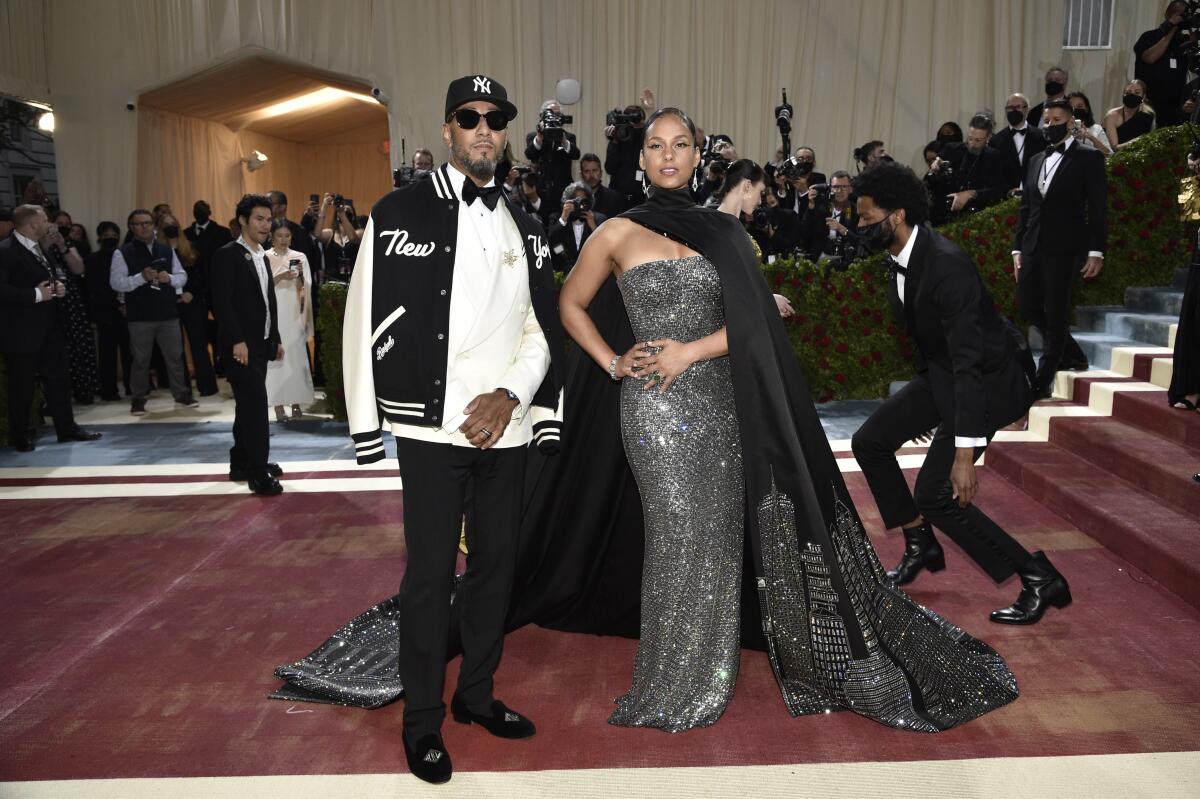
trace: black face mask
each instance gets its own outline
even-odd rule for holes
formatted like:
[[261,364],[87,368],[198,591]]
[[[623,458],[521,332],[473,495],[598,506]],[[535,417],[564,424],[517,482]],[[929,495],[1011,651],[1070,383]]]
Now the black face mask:
[[1139,95],[1132,93],[1124,93],[1122,100],[1124,107],[1131,110],[1139,107],[1142,103],[1143,98]]
[[895,238],[895,229],[894,225],[888,228],[883,227],[888,217],[884,218],[874,224],[858,227],[858,234],[861,241],[872,252],[881,252],[891,245]]
[[1006,113],[1007,120],[1011,127],[1018,125],[1025,120],[1026,115],[1018,109],[1009,109]]
[[1045,85],[1045,92],[1047,96],[1056,96],[1062,93],[1065,87],[1064,84],[1056,81],[1047,81]]
[[71,229],[70,226],[64,225],[59,225],[58,230],[63,238],[66,239],[70,238],[70,233]]
[[207,223],[210,218],[210,213],[206,211],[202,212],[194,212],[194,217],[197,223],[203,225]]
[[166,237],[170,239],[179,237],[180,229],[178,225],[168,225],[163,228],[163,232]]
[[1048,142],[1055,145],[1063,141],[1068,135],[1068,123],[1049,124],[1044,127],[1043,131]]
[[114,238],[101,238],[98,243],[102,250],[115,250],[118,244],[118,239]]

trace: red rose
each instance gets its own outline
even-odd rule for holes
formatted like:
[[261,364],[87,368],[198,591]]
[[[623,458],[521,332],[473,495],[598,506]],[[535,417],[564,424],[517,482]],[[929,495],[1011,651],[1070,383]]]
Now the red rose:
[[1127,174],[1127,170],[1124,164],[1117,164],[1112,169],[1113,173],[1118,176],[1123,176]]
[[1183,166],[1176,166],[1171,170],[1175,175],[1180,176],[1184,175],[1187,172]]
[[814,335],[819,337],[825,335],[826,329],[823,325],[817,324],[814,329]]
[[792,278],[789,282],[792,287],[798,287],[801,285],[799,279],[797,278]]
[[844,318],[839,321],[839,326],[844,329],[848,328],[849,319]]
[[819,366],[821,369],[826,370],[830,368],[829,361],[823,357],[819,359]]
[[784,277],[780,274],[776,274],[773,278],[774,285],[781,288],[784,282]]
[[1112,207],[1116,210],[1120,210],[1122,211],[1126,209],[1126,204],[1123,200],[1117,199],[1112,200]]
[[870,366],[870,359],[866,356],[861,356],[859,360],[861,366],[865,368]]
[[1150,231],[1144,228],[1139,231],[1139,237],[1144,240],[1150,238]]
[[848,317],[850,314],[850,308],[844,305],[839,309],[839,313],[844,317]]
[[985,246],[988,244],[988,240],[983,236],[981,235],[976,237],[975,241],[978,246]]
[[873,328],[865,325],[862,329],[862,336],[867,337],[873,335]]
[[836,351],[840,354],[848,354],[848,347],[844,342],[840,342],[835,347]]
[[871,351],[871,359],[876,362],[882,360],[882,356],[881,352],[877,351]]
[[829,336],[822,336],[817,342],[819,346],[823,347],[827,347],[831,345],[831,340]]
[[797,324],[804,324],[807,318],[805,314],[796,313],[793,318]]
[[808,284],[812,284],[814,281],[814,276],[811,272],[805,276],[805,282]]
[[857,290],[854,290],[851,295],[851,299],[855,301],[860,301],[864,298],[861,292]]
[[1013,227],[1017,224],[1018,218],[1013,215],[1008,215],[1005,219],[1005,225],[1009,227]]
[[835,382],[836,380],[839,384],[843,384],[846,382],[846,378],[844,374],[840,373],[836,373],[834,376]]
[[972,234],[971,230],[968,228],[963,228],[960,233],[961,238],[965,240],[969,239]]

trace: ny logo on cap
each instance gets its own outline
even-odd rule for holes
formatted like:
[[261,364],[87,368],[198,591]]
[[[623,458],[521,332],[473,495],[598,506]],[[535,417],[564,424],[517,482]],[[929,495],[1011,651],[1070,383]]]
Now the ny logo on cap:
[[482,76],[476,76],[473,80],[475,90],[486,94],[491,94],[491,80]]

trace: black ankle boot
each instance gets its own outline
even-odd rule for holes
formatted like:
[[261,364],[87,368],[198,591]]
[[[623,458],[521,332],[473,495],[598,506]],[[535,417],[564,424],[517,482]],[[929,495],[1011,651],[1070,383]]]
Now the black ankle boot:
[[887,578],[894,586],[901,586],[912,582],[918,575],[922,569],[927,569],[931,572],[936,572],[945,568],[944,552],[934,537],[931,525],[925,521],[921,525],[903,530],[906,543],[904,555],[896,568],[886,573]]
[[1023,587],[1016,601],[1009,607],[991,612],[990,620],[997,623],[1027,625],[1037,623],[1050,605],[1061,609],[1071,603],[1072,599],[1067,581],[1054,567],[1042,551],[1034,552],[1028,564],[1018,571]]

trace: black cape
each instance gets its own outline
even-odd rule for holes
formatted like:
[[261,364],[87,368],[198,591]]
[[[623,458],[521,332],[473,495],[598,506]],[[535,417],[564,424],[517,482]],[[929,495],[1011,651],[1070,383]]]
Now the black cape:
[[[648,201],[621,216],[690,247],[715,265],[721,280],[746,482],[747,581],[758,601],[743,602],[743,641],[766,647],[787,708],[794,716],[848,708],[896,728],[932,732],[956,726],[1017,698],[1016,679],[996,652],[890,586],[858,518],[773,299],[743,228],[732,215],[696,206],[689,192],[651,190]],[[618,386],[577,347],[571,356],[565,391],[564,450],[551,460],[533,456],[510,613],[510,629],[532,622],[556,629],[636,636],[643,529],[639,494],[624,456],[619,431]],[[290,683],[279,697],[375,706],[400,696],[393,651],[389,675],[386,656],[366,652],[364,659],[377,665],[369,691],[322,671],[335,653],[342,659],[372,625],[385,630],[395,603],[391,599],[358,618],[306,659],[275,672]],[[616,352],[628,350],[634,339],[613,279],[608,280],[588,311]]]

